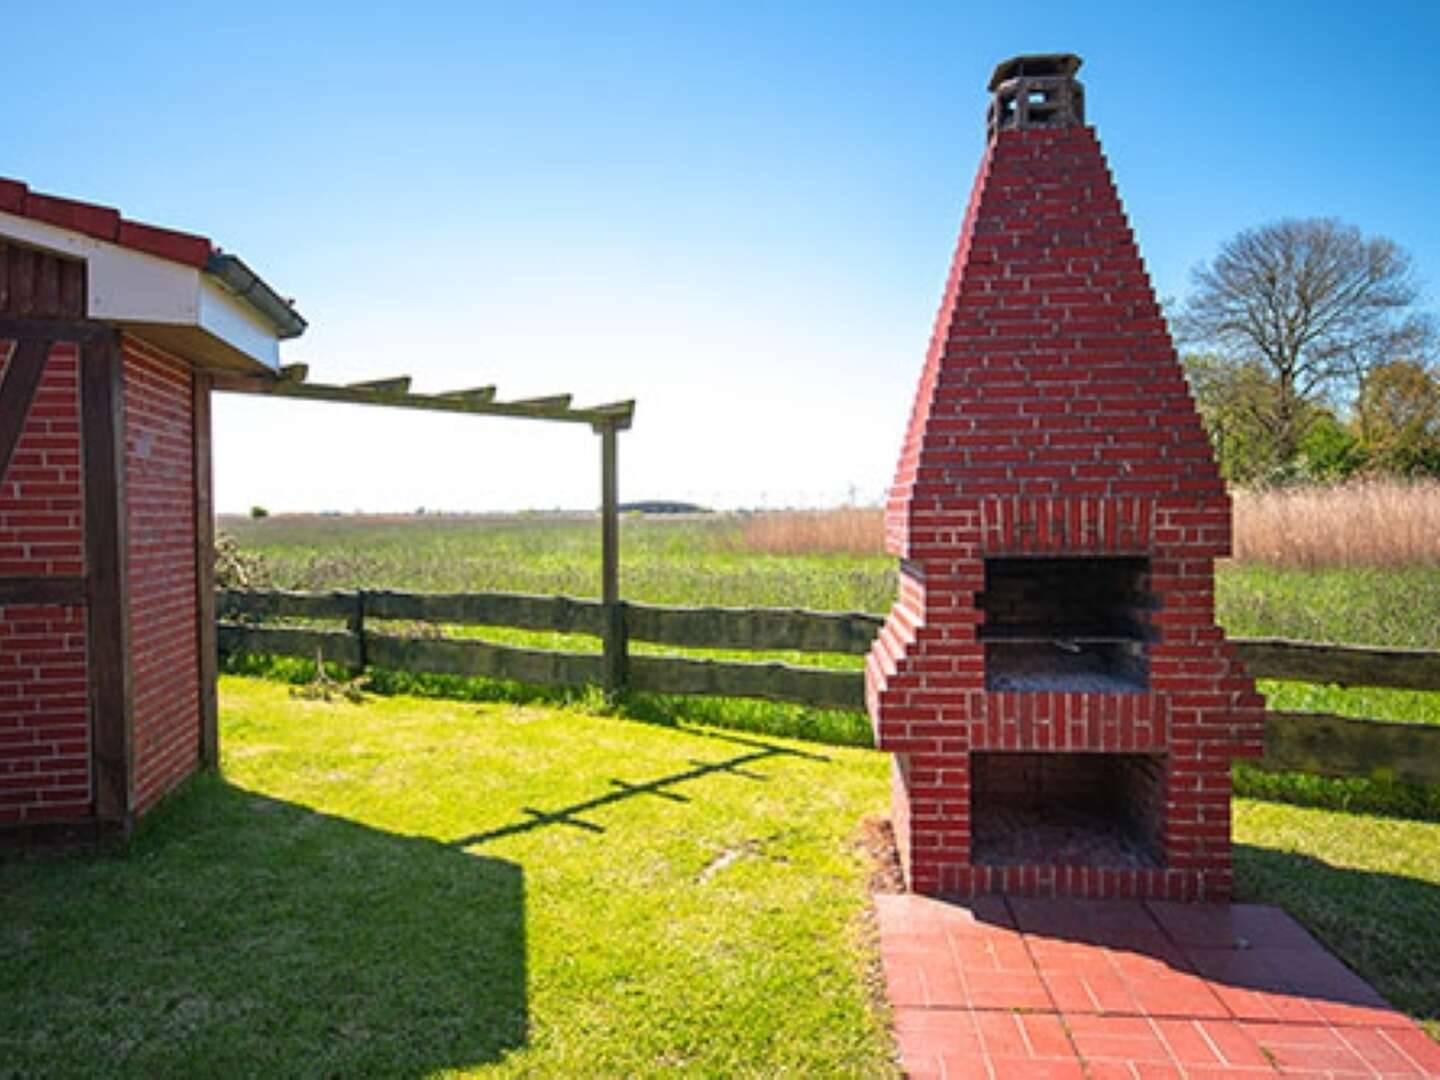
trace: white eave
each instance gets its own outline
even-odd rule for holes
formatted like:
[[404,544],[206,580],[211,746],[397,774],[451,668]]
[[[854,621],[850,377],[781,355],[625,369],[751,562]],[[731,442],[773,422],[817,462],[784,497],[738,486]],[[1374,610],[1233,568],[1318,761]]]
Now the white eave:
[[26,217],[0,211],[0,236],[87,264],[87,318],[114,324],[201,367],[253,373],[280,370],[279,340],[295,335],[304,322],[294,315],[291,326],[281,327],[210,272]]

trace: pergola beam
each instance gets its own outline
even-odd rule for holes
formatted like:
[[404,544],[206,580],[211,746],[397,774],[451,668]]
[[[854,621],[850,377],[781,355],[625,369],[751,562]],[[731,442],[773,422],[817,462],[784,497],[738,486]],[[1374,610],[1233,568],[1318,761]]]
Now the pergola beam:
[[346,385],[333,385],[304,382],[288,371],[279,378],[216,374],[214,388],[221,391],[300,399],[481,415],[486,415],[589,424],[595,427],[613,426],[618,430],[629,429],[633,418],[634,401],[608,403],[592,407],[572,407],[569,394],[504,402],[493,400],[494,387],[435,394],[419,394],[408,391],[409,379],[396,378]]

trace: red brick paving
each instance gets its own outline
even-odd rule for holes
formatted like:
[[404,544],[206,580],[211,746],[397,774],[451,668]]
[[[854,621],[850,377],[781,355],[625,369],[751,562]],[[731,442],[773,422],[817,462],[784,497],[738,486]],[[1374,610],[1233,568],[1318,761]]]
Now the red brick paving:
[[883,963],[902,1061],[909,1077],[922,1078],[1129,1080],[1209,1080],[1289,1076],[1315,1079],[1440,1077],[1440,1048],[1414,1022],[1395,1010],[1280,909],[1265,906],[984,898],[958,905],[916,895],[876,896]]

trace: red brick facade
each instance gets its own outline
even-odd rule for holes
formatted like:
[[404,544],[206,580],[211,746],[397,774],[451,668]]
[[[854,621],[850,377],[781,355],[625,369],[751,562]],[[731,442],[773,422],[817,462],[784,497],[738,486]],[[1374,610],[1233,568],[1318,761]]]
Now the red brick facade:
[[[1223,899],[1230,894],[1230,761],[1262,752],[1262,702],[1213,620],[1212,560],[1229,552],[1229,502],[1098,142],[1090,128],[1070,126],[997,131],[981,162],[903,446],[886,514],[887,549],[902,559],[900,596],[867,662],[867,698],[880,748],[894,752],[895,824],[910,884],[917,892],[964,896],[982,893]],[[987,690],[984,604],[988,560],[1045,557],[1142,560],[1158,608],[1149,617],[1148,678],[1142,692]],[[1163,764],[1163,788],[1141,800],[1155,803],[1161,857],[1150,866],[1091,865],[1068,859],[1022,865],[988,865],[972,860],[972,754],[996,752],[1158,755]]]
[[[200,680],[198,659],[193,374],[190,367],[127,336],[122,345],[121,409],[124,440],[124,499],[122,518],[129,584],[130,742],[125,749],[130,813],[137,819],[197,768],[200,761]],[[92,683],[87,644],[87,609],[83,603],[0,603],[0,826],[82,821],[96,815]],[[87,573],[84,458],[79,353],[74,345],[53,346],[0,489],[0,578],[53,582],[83,580]],[[0,385],[11,350],[8,341],[0,344]]]
[[[87,815],[91,810],[89,720],[87,700],[85,608],[77,605],[13,604],[0,607],[0,824],[70,819]],[[53,348],[9,467],[0,483],[0,577],[79,575],[84,569],[83,494],[80,464],[78,358],[74,346],[62,345]],[[10,344],[0,342],[0,380],[6,368]]]
[[135,808],[141,814],[195,770],[199,755],[199,682],[197,677],[194,452],[191,372],[188,366],[129,338],[124,347],[125,454],[132,666]]

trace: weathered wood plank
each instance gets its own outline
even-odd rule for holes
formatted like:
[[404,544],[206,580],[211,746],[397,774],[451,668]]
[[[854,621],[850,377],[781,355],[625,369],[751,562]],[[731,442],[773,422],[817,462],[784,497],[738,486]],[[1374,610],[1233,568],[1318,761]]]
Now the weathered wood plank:
[[268,627],[226,622],[220,622],[217,632],[217,644],[221,654],[247,653],[265,655],[290,656],[313,660],[318,647],[326,661],[355,667],[359,656],[356,639],[346,632],[282,627]]
[[395,377],[360,381],[345,384],[346,389],[370,391],[383,394],[405,394],[409,392],[413,377],[407,375]]
[[1268,771],[1295,771],[1333,777],[1384,779],[1426,784],[1440,784],[1440,726],[1385,722],[1314,713],[1266,712],[1266,755],[1253,764]]
[[479,403],[485,403],[493,401],[496,397],[497,389],[496,385],[485,385],[476,387],[444,392],[434,396],[444,398],[452,398]]
[[665,657],[631,656],[629,662],[629,689],[649,692],[739,697],[754,697],[826,708],[863,710],[863,678],[860,673],[794,667],[780,663],[740,663]]
[[1432,651],[1322,644],[1280,639],[1231,639],[1241,657],[1254,677],[1295,680],[1310,682],[1389,687],[1423,690],[1440,690],[1440,652]]
[[354,615],[356,599],[355,592],[310,593],[275,590],[256,590],[252,591],[222,590],[217,593],[217,608],[221,619],[234,619],[242,617],[264,618],[283,617],[348,620]]
[[524,649],[470,640],[407,639],[393,635],[370,634],[367,639],[369,661],[376,666],[413,672],[504,679],[540,685],[597,685],[603,677],[603,661],[600,655]]
[[627,604],[626,617],[630,638],[691,648],[826,652],[860,655],[866,653],[884,620],[863,613],[825,613],[800,610],[705,608],[690,609]]
[[603,606],[598,602],[559,596],[553,597],[496,593],[454,594],[421,594],[368,590],[365,594],[365,612],[368,619],[388,619],[464,625],[486,625],[584,634],[599,636],[604,632]]

